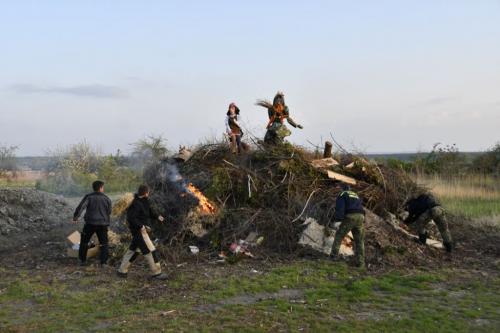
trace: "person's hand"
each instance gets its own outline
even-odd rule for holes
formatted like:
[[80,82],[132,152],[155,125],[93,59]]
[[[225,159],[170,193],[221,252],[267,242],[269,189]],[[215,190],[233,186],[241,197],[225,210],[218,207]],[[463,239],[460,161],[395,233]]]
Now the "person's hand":
[[159,217],[158,215],[158,221],[163,222],[165,221],[164,217],[160,215]]
[[152,227],[147,226],[144,226],[146,231],[149,233],[149,231],[150,233],[152,229],[150,228]]
[[337,230],[338,230],[341,224],[341,222],[336,221],[338,222],[334,222],[332,226],[332,229]]
[[73,219],[73,221],[72,219],[70,223],[75,224],[79,223],[78,222],[78,220]]

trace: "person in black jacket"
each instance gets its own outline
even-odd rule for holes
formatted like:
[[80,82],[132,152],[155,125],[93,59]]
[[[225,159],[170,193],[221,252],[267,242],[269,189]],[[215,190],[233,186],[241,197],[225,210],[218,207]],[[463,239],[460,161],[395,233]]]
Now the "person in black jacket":
[[423,193],[407,201],[405,207],[408,211],[409,215],[404,222],[416,230],[419,236],[419,240],[422,244],[426,244],[428,233],[426,229],[431,220],[433,220],[438,228],[442,237],[444,246],[447,252],[452,252],[452,239],[448,228],[448,224],[445,216],[445,212],[438,200],[431,193]]
[[[354,248],[358,267],[365,268],[364,230],[364,225],[365,215],[361,199],[359,197],[355,192],[351,191],[350,186],[346,184],[342,184],[342,192],[337,196],[334,219],[337,221],[341,221],[337,228],[334,239],[331,255],[334,259],[338,256],[341,244],[342,241],[349,232],[352,231],[355,246]],[[336,222],[333,227],[338,224],[340,222]]]
[[148,264],[152,273],[152,277],[161,280],[165,280],[168,276],[162,273],[158,254],[154,245],[151,241],[148,234],[148,229],[150,229],[147,225],[151,219],[156,219],[163,223],[164,218],[155,212],[150,205],[149,199],[149,188],[145,185],[141,185],[135,195],[134,199],[127,210],[127,219],[130,231],[132,235],[132,242],[124,256],[118,271],[119,277],[127,277],[128,271],[132,262],[138,257],[139,253],[142,253]]
[[96,233],[100,244],[100,261],[101,265],[106,265],[108,258],[108,227],[110,223],[110,216],[112,208],[111,200],[104,194],[104,183],[98,180],[92,183],[93,192],[84,197],[74,212],[73,223],[77,223],[80,216],[85,209],[84,219],[85,223],[82,231],[79,250],[79,259],[81,265],[86,265],[88,246],[90,240],[94,233]]

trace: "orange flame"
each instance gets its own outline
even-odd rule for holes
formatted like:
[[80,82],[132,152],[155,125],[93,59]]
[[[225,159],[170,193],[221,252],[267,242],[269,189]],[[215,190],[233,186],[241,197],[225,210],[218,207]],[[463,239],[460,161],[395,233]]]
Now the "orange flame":
[[187,190],[195,197],[199,200],[199,204],[198,209],[201,214],[213,214],[217,211],[216,210],[215,206],[211,203],[205,195],[191,183],[190,182],[187,186]]

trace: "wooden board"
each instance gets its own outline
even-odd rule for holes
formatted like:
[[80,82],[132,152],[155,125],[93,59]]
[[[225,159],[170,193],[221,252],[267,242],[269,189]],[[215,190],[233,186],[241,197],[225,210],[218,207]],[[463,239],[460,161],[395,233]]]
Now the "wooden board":
[[334,172],[330,170],[327,170],[327,174],[330,179],[346,183],[346,184],[355,185],[357,184],[357,182],[354,178],[350,177]]
[[339,163],[334,159],[330,157],[330,158],[319,159],[311,161],[311,165],[315,168],[319,168],[321,169],[339,165]]

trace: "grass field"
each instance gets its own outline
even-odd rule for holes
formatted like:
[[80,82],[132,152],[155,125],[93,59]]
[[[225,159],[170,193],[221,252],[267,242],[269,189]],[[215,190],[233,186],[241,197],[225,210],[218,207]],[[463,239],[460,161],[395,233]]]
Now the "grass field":
[[[427,269],[423,267],[393,270],[378,274],[368,273],[349,267],[344,263],[325,260],[301,260],[270,266],[257,261],[240,263],[231,267],[190,263],[184,269],[168,268],[174,274],[166,283],[151,281],[132,273],[128,280],[117,279],[113,269],[103,271],[96,267],[79,268],[74,262],[54,265],[50,268],[18,268],[0,266],[0,332],[268,332],[496,332],[500,327],[500,278],[498,271],[484,270],[479,267]],[[500,226],[500,186],[494,178],[472,176],[450,180],[437,177],[416,179],[432,189],[450,212],[477,220],[486,219]],[[20,182],[0,183],[0,186],[18,187],[27,185]]]
[[430,188],[435,195],[440,199],[445,207],[452,213],[472,218],[482,218],[486,217],[500,221],[500,180],[489,176],[474,175],[470,175],[465,177],[460,177],[448,179],[439,176],[429,177],[416,177],[417,182]]
[[24,180],[16,179],[0,178],[0,188],[35,188],[36,182],[36,180]]
[[277,332],[282,331],[333,332],[491,332],[500,326],[500,281],[498,277],[486,277],[475,272],[444,270],[429,272],[423,271],[391,272],[378,276],[370,276],[341,264],[327,261],[305,261],[276,267],[265,273],[246,274],[242,277],[234,276],[229,277],[178,273],[158,295],[141,294],[144,290],[153,289],[150,282],[139,280],[122,280],[90,267],[86,271],[63,277],[56,275],[48,280],[41,275],[24,275],[12,282],[2,281],[0,292],[0,328],[2,332],[91,332],[95,331],[118,332],[186,331],[213,332]]

